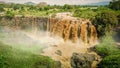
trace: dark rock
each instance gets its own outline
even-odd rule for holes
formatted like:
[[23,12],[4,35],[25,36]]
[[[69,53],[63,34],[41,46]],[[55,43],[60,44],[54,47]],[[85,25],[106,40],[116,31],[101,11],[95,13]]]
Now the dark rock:
[[94,45],[93,47],[91,47],[87,49],[89,53],[90,52],[95,51],[96,53],[96,49]]
[[56,45],[51,45],[54,47],[59,47]]
[[71,58],[71,66],[74,68],[91,68],[91,65],[92,63],[95,59],[95,55],[91,54],[87,54],[87,53],[84,54],[80,53],[82,54],[74,53],[73,54]]
[[60,56],[62,56],[62,52],[59,50],[58,49],[55,53]]

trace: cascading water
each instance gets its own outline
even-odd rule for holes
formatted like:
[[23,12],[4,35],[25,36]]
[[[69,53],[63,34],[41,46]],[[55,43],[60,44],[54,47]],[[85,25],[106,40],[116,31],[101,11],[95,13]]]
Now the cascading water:
[[[96,40],[97,42],[97,33],[95,28],[94,25],[92,25],[91,21],[87,19],[63,19],[51,18],[49,24],[50,22],[50,26],[48,27],[50,27],[50,31],[52,35],[57,35],[61,37],[66,41],[70,39],[71,39],[73,43],[76,43],[79,38],[80,38],[80,40],[86,44],[92,43],[90,44],[95,43]],[[80,35],[81,36],[78,35],[79,33]]]

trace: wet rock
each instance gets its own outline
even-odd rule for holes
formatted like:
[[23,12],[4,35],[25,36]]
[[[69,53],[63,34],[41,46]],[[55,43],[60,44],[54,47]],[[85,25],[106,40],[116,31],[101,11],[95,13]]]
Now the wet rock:
[[87,49],[88,52],[92,52],[92,51],[96,52],[96,50],[95,46],[91,47]]
[[58,49],[55,53],[60,56],[62,56],[62,52],[59,50]]
[[74,68],[91,68],[91,66],[92,62],[95,60],[95,55],[91,54],[84,53],[86,54],[80,53],[81,54],[77,53],[73,53],[72,57],[71,58],[71,66]]

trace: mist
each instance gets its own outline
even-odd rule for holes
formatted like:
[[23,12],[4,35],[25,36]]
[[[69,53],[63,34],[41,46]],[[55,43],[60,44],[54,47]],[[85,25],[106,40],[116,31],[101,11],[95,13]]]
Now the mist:
[[0,37],[1,35],[0,41],[1,41],[6,44],[13,47],[13,48],[20,49],[24,51],[33,52],[31,53],[39,54],[41,53],[43,49],[47,48],[52,45],[59,45],[60,43],[64,43],[64,40],[61,38],[57,36],[53,37],[51,37],[49,32],[44,31],[40,31],[34,32],[32,29],[31,31],[19,30],[11,29],[7,27],[3,27],[5,28],[1,28],[0,31]]

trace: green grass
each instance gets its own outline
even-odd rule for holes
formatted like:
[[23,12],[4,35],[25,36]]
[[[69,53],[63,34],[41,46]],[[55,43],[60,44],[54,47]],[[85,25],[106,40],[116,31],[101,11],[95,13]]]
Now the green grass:
[[96,46],[96,50],[98,54],[102,56],[102,61],[99,63],[98,68],[119,68],[120,67],[119,63],[120,65],[120,48],[119,50],[115,44],[115,42],[112,37],[113,36],[107,35],[109,36],[106,36],[102,38],[102,42],[98,45]]
[[106,56],[104,59],[103,57],[103,59],[99,65],[98,64],[98,68],[119,68],[120,66],[120,52],[119,54]]
[[44,56],[40,55],[36,55],[30,52],[26,52],[19,49],[16,49],[8,45],[6,45],[0,42],[0,68],[55,68],[54,62],[51,58]]
[[117,46],[115,46],[115,42],[112,37],[113,36],[107,35],[109,36],[104,36],[102,39],[102,40],[99,45],[96,46],[96,49],[100,55],[105,56],[112,55],[110,54],[115,54],[119,52],[119,48],[118,50]]

